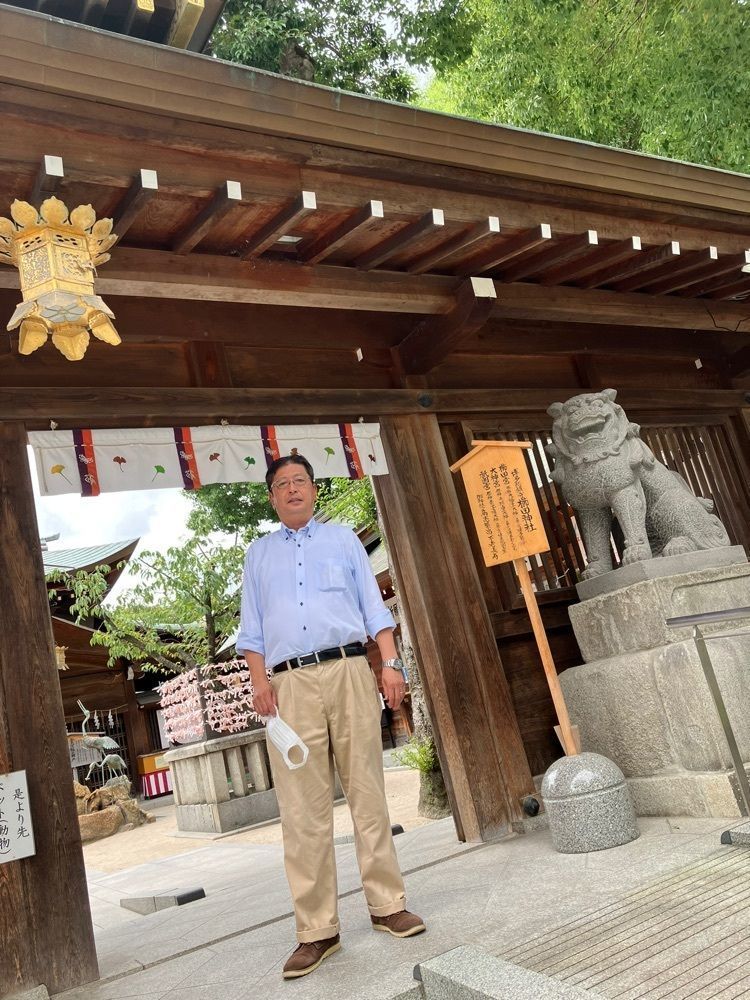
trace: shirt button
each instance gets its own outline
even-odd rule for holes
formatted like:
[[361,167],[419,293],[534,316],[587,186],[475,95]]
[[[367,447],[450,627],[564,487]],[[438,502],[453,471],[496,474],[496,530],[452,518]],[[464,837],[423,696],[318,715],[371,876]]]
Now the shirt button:
[[300,606],[303,606],[303,603],[305,602],[300,602]]
[[306,626],[303,626],[303,630],[306,630]]

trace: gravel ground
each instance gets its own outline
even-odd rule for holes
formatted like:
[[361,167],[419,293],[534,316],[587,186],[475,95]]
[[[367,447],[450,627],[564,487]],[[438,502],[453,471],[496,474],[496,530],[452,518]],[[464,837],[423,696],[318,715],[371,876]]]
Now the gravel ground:
[[[155,822],[83,846],[86,866],[101,872],[112,873],[154,860],[181,854],[208,846],[208,839],[177,836],[174,806],[170,804],[147,803],[145,808],[155,816]],[[416,771],[385,768],[386,793],[392,823],[401,825],[407,832],[432,821],[417,815],[419,777]],[[280,844],[282,840],[280,822],[270,824],[227,836],[223,841],[232,844]],[[341,803],[334,807],[334,833],[336,837],[352,833],[351,817],[347,804]]]

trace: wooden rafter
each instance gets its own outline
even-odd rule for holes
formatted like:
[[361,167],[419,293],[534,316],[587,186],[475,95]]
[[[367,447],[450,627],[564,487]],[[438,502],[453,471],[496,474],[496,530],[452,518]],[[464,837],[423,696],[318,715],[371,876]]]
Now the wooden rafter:
[[53,194],[57,191],[64,176],[64,167],[62,157],[54,155],[44,155],[42,161],[36,174],[28,200],[33,205],[38,207],[41,201]]
[[553,268],[540,276],[539,281],[541,285],[553,285],[570,281],[577,281],[595,272],[599,271],[605,266],[612,266],[628,259],[641,250],[641,240],[639,236],[632,236],[627,239],[615,242],[603,247],[597,246],[588,253]]
[[620,266],[613,267],[609,266],[595,273],[579,283],[582,288],[591,289],[623,281],[659,266],[667,260],[671,261],[680,255],[680,247],[678,241],[671,241],[666,244],[640,253],[634,259],[625,262]]
[[722,287],[706,294],[706,298],[715,299],[729,299],[747,295],[750,291],[750,273],[742,276],[733,283]]
[[384,210],[382,201],[372,199],[346,219],[330,233],[325,233],[318,238],[314,237],[299,248],[297,256],[299,260],[307,264],[315,264],[321,262],[357,235],[377,230],[384,220]]
[[661,263],[656,264],[642,273],[633,274],[612,284],[611,287],[618,291],[638,291],[645,288],[653,281],[672,276],[676,269],[679,269],[683,261],[679,242],[673,241],[670,245],[671,251],[666,251],[666,259]]
[[433,249],[429,251],[407,266],[407,272],[414,274],[422,274],[428,272],[451,256],[462,251],[475,251],[478,244],[500,233],[500,219],[495,216],[488,216],[487,219],[467,229]]
[[454,306],[447,313],[421,321],[396,349],[401,368],[406,375],[425,374],[442,362],[457,346],[464,339],[482,327],[490,316],[497,296],[493,281],[487,278],[473,277],[462,282],[456,294]]
[[589,230],[584,233],[574,235],[561,240],[557,243],[546,244],[536,254],[502,270],[501,280],[511,282],[521,280],[534,276],[552,266],[563,264],[578,257],[598,244],[598,236],[595,230]]
[[317,209],[317,201],[315,193],[311,191],[302,191],[293,202],[278,212],[264,225],[255,233],[248,238],[240,254],[241,259],[246,260],[257,257],[263,253],[277,242],[283,235],[290,235],[290,231],[299,222]]
[[467,277],[473,274],[483,274],[533,251],[542,244],[552,238],[551,226],[543,222],[510,238],[491,252],[480,257],[473,258],[459,269],[458,273]]
[[228,180],[219,187],[209,202],[194,220],[188,224],[182,232],[178,234],[172,245],[173,252],[180,254],[189,253],[210,231],[220,220],[242,201],[242,191],[240,183],[236,181]]
[[672,273],[662,279],[649,281],[645,288],[651,294],[669,294],[695,283],[705,277],[725,272],[722,267],[731,270],[731,266],[725,265],[726,257],[721,263],[718,248],[714,246],[710,246],[702,250],[695,251],[683,255],[680,262],[675,262]]
[[148,203],[158,193],[158,179],[156,171],[142,168],[132,182],[113,217],[113,230],[119,241],[130,228]]
[[354,265],[358,268],[365,270],[371,269],[379,266],[398,253],[406,249],[425,235],[440,229],[444,226],[444,212],[438,208],[432,208],[419,219],[409,224],[399,231],[356,258]]
[[696,284],[692,284],[680,290],[679,295],[683,297],[698,297],[721,289],[734,284],[738,281],[742,273],[742,269],[750,263],[750,249],[741,254],[732,256],[720,261],[719,266],[710,276]]

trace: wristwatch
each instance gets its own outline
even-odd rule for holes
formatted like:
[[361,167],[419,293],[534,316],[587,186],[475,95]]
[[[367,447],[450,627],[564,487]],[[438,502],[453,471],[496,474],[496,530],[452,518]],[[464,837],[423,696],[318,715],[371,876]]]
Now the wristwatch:
[[382,666],[395,669],[404,672],[404,666],[403,661],[397,657],[395,658],[382,659]]

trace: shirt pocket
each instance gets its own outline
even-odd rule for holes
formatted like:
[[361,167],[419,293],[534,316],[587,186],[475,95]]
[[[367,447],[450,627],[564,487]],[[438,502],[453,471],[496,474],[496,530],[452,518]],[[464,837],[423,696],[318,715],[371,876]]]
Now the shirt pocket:
[[330,591],[343,591],[347,589],[347,569],[343,562],[336,560],[328,559],[319,563],[317,567],[317,575],[318,589],[325,592]]

